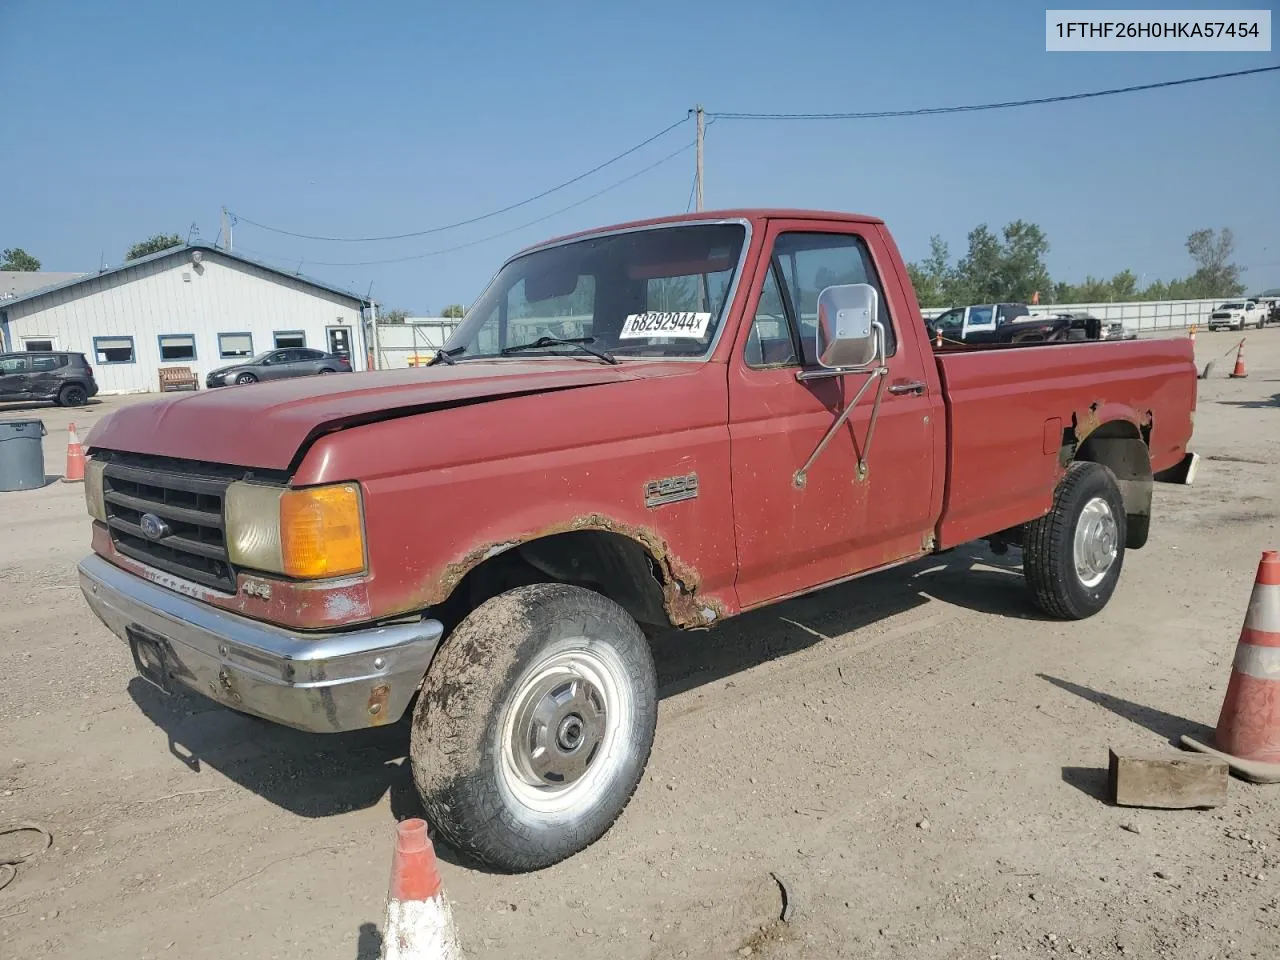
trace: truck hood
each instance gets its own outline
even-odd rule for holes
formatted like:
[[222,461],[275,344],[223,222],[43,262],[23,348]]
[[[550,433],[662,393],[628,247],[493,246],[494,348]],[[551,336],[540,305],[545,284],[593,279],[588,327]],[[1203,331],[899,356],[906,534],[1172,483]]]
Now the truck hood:
[[86,447],[213,462],[267,470],[287,470],[301,450],[317,436],[350,426],[451,407],[523,395],[590,387],[686,371],[689,365],[630,362],[612,366],[585,361],[548,359],[525,361],[481,361],[326,377],[316,376],[187,393],[121,408],[99,421],[86,438]]

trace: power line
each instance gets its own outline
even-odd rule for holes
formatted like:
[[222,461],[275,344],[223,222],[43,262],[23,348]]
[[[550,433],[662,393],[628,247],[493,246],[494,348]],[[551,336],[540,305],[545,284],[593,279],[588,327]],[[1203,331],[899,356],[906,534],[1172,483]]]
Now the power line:
[[[327,262],[306,259],[300,262],[311,266],[344,267],[369,266],[408,262],[438,256],[479,245],[511,234],[540,223],[576,208],[641,176],[672,160],[696,146],[696,142],[689,142],[651,164],[583,198],[549,213],[511,228],[471,241],[445,248],[397,258],[356,262]],[[253,251],[244,251],[266,259],[284,261],[298,259]]]
[[300,239],[340,242],[366,242],[408,239],[425,236],[477,223],[525,206],[574,184],[610,166],[642,149],[688,121],[687,116],[665,127],[657,133],[605,161],[582,173],[526,199],[474,217],[421,230],[392,235],[352,237],[313,235],[291,231],[265,224],[236,214],[235,220],[275,233]]
[[1270,72],[1280,70],[1280,65],[1269,66],[1203,76],[1058,96],[966,105],[895,110],[836,113],[779,113],[709,112],[708,116],[719,119],[738,120],[850,120],[918,116],[983,111],[1073,101],[1191,84]]

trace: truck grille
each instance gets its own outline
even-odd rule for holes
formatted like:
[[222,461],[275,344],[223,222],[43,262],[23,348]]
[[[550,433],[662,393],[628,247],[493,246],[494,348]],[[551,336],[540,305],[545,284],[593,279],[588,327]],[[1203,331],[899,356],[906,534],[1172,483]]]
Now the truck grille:
[[[216,589],[235,592],[236,574],[228,559],[222,505],[228,484],[247,475],[244,469],[203,463],[112,452],[106,453],[103,480],[107,520],[114,546],[121,554],[165,572]],[[149,520],[153,536],[144,533],[143,517],[148,514],[164,522],[159,536],[155,536],[155,524]]]

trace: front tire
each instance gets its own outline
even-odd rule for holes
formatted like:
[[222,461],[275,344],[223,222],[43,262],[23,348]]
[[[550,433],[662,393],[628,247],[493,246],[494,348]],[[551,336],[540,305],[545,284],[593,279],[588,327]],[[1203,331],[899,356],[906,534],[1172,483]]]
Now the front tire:
[[622,812],[640,781],[652,747],[657,715],[656,674],[648,642],[637,624],[615,602],[585,589],[555,583],[521,586],[486,601],[469,614],[443,643],[426,678],[413,718],[410,753],[413,775],[430,823],[448,842],[491,868],[514,873],[542,869],[581,851],[605,834]]
[[258,382],[258,378],[252,373],[245,372],[236,376],[234,382],[238,385],[246,385]]
[[1058,485],[1050,513],[1027,524],[1024,530],[1024,575],[1035,602],[1045,613],[1056,618],[1074,620],[1089,618],[1104,608],[1112,596],[1122,569],[1127,533],[1125,508],[1115,476],[1107,466],[1091,462],[1073,462]]

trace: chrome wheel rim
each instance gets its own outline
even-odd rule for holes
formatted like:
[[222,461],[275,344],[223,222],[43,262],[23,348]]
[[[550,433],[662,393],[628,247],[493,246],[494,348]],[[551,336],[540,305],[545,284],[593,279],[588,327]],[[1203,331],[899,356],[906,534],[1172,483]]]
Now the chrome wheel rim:
[[632,700],[625,670],[611,648],[579,637],[551,651],[525,674],[509,703],[502,726],[500,777],[504,790],[525,807],[546,815],[595,802],[607,787],[622,758],[633,712]]
[[1074,535],[1073,554],[1076,574],[1084,587],[1094,587],[1104,579],[1116,560],[1119,548],[1118,527],[1113,511],[1107,501],[1100,497],[1095,497],[1086,503],[1079,517]]

